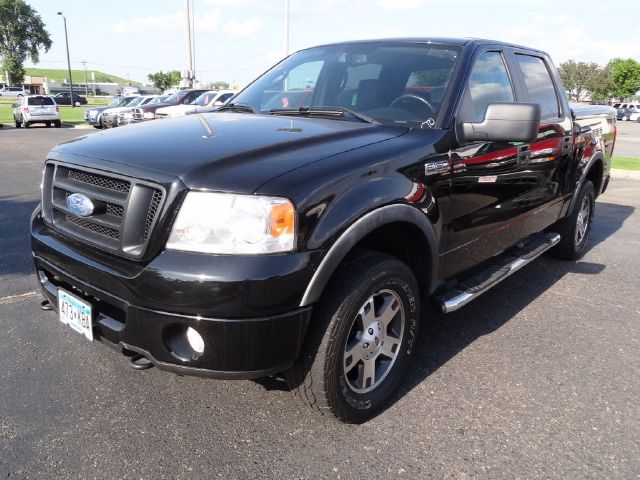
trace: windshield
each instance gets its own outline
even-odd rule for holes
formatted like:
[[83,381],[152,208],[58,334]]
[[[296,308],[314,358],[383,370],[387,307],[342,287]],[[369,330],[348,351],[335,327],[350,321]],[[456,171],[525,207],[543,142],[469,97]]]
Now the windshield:
[[165,102],[168,97],[169,96],[159,96],[157,97],[152,99],[149,103],[151,105]]
[[436,119],[460,49],[451,45],[356,43],[313,48],[296,53],[283,61],[258,79],[233,99],[234,103],[250,106],[254,111],[266,114],[275,109],[298,109],[302,107],[339,107],[363,114],[387,125],[405,125],[433,127]]
[[28,105],[32,106],[36,106],[55,105],[55,103],[53,99],[49,97],[35,96],[37,97],[29,97],[28,100]]
[[216,95],[217,92],[213,91],[210,91],[203,93],[199,96],[190,104],[194,105],[203,106],[207,106],[213,99]]
[[141,104],[144,98],[145,97],[135,97],[137,98],[133,98],[127,105],[129,107],[133,107],[137,106]]
[[186,91],[182,90],[174,93],[167,98],[166,99],[164,103],[175,104],[179,103],[189,92],[190,91]]

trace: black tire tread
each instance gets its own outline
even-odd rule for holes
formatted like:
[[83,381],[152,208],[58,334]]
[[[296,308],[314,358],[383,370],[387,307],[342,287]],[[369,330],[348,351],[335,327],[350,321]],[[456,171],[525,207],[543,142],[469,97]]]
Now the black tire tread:
[[346,297],[344,292],[350,292],[355,284],[361,281],[364,272],[374,267],[384,268],[383,264],[387,262],[393,262],[404,268],[409,275],[413,275],[409,268],[396,258],[380,252],[361,250],[354,253],[343,263],[327,286],[316,308],[305,342],[305,347],[317,345],[314,349],[305,348],[293,367],[283,375],[289,387],[304,404],[320,414],[342,419],[342,415],[330,405],[328,393],[333,387],[334,378],[325,378],[325,355],[321,354],[327,351],[333,338],[331,333],[335,330],[330,327],[334,321],[334,317]]
[[[574,237],[577,217],[583,197],[588,194],[591,194],[595,201],[595,189],[593,183],[587,180],[578,192],[578,197],[574,206],[574,210],[566,217],[551,228],[554,231],[558,232],[561,236],[561,241],[549,252],[555,257],[560,259],[573,260],[580,259],[585,252],[585,248],[577,250],[575,246]],[[591,215],[593,219],[595,203],[592,207]],[[588,242],[588,235],[585,241]]]

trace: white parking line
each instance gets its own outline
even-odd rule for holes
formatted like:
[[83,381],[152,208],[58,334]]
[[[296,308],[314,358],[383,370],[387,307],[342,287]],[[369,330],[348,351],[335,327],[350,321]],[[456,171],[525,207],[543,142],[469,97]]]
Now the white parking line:
[[5,304],[14,302],[22,299],[40,295],[38,292],[34,291],[30,291],[25,293],[12,295],[0,298],[0,304]]

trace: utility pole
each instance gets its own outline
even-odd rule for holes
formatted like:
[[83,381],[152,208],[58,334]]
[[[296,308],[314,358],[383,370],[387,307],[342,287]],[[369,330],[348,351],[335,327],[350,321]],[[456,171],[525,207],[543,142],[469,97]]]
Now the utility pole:
[[88,96],[88,80],[87,75],[86,60],[84,60],[82,61],[84,69],[85,85],[85,96]]
[[290,0],[285,0],[285,57],[289,56],[289,18],[290,4]]
[[69,50],[67,30],[66,18],[61,11],[56,13],[63,17],[65,34],[66,48],[68,68],[69,79],[70,101],[71,107],[75,109],[75,104],[73,96],[73,89],[71,73],[70,61]]
[[185,16],[185,32],[186,36],[185,41],[186,47],[187,75],[184,76],[183,80],[186,80],[187,86],[192,89],[193,85],[193,60],[192,51],[191,28],[190,0],[184,0]]

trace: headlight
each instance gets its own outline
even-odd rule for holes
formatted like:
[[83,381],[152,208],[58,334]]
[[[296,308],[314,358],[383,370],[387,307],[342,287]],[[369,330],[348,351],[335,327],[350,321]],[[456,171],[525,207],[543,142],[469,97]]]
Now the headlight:
[[189,192],[181,207],[167,244],[168,249],[224,254],[260,254],[293,251],[294,247],[296,226],[294,205],[288,200],[283,198],[260,196],[202,192]]
[[155,113],[153,112],[146,112],[143,114],[143,118],[147,119],[151,119],[155,118]]

